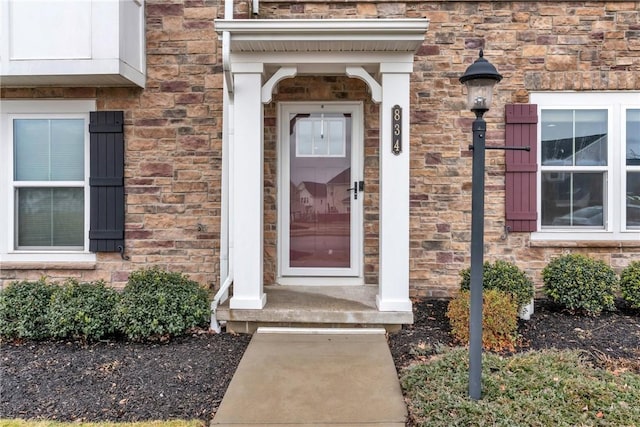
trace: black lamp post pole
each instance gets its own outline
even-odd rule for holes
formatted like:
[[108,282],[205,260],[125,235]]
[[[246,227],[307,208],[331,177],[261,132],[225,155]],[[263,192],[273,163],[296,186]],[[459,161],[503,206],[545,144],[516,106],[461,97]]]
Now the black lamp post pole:
[[494,85],[502,80],[501,76],[493,65],[483,58],[483,51],[480,49],[479,58],[469,66],[459,80],[467,87],[469,108],[477,115],[472,126],[473,136],[472,155],[472,209],[471,242],[470,294],[469,351],[469,395],[472,400],[477,400],[481,399],[482,349],[483,274],[484,236],[484,186],[486,138],[486,123],[483,116],[491,104],[491,91]]
[[476,117],[472,126],[473,134],[472,159],[472,210],[471,243],[470,297],[470,328],[469,377],[469,395],[472,400],[479,400],[481,396],[482,346],[483,277],[484,209],[485,140],[486,123],[482,115],[488,110],[480,109],[474,110]]

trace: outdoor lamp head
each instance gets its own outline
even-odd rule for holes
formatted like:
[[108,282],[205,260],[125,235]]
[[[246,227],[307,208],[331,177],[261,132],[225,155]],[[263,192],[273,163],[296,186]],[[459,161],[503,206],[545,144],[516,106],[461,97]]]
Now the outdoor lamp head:
[[502,75],[499,74],[494,66],[483,57],[483,51],[480,49],[479,58],[467,68],[464,74],[460,77],[459,81],[467,87],[467,100],[468,108],[473,111],[485,111],[489,109],[492,101],[493,87],[502,79]]

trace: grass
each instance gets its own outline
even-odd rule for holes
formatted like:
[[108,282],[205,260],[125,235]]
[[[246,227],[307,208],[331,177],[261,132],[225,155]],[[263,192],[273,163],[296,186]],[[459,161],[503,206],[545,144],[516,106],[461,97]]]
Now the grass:
[[483,398],[476,403],[468,398],[468,350],[458,348],[446,350],[430,359],[405,369],[401,374],[401,383],[409,402],[409,410],[416,425],[433,427],[448,426],[640,426],[640,375],[621,368],[612,372],[592,367],[578,351],[533,351],[508,357],[487,353],[483,357]]
[[44,421],[42,420],[36,421],[16,419],[0,419],[0,427],[204,427],[207,423],[197,420],[192,420],[188,421],[184,420],[160,421],[156,421],[124,423],[104,422],[80,423],[75,422],[71,423],[67,423],[52,421]]

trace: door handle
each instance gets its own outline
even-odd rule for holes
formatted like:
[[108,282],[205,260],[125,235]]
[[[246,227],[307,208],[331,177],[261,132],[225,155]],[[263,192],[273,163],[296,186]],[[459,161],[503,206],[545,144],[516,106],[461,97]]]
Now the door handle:
[[357,200],[358,196],[358,191],[364,191],[364,181],[354,181],[354,184],[352,188],[348,188],[347,191],[353,191],[354,196],[354,200]]

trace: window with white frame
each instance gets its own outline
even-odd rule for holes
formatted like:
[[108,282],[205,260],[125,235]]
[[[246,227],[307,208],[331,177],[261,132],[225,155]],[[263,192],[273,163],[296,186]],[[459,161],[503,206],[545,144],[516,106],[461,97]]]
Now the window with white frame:
[[296,157],[344,157],[346,144],[346,123],[345,116],[341,114],[312,114],[307,117],[296,117],[296,130],[295,134],[296,142]]
[[627,228],[633,230],[640,230],[640,107],[638,108],[627,108],[625,116],[626,123],[625,130],[625,143],[626,141],[625,160],[626,177],[625,184],[625,195],[626,205],[624,222]]
[[640,227],[640,93],[618,92],[582,92],[578,93],[537,93],[531,95],[531,102],[538,105],[539,127],[538,219],[539,227],[533,238],[615,240],[638,239]]
[[0,245],[0,260],[49,260],[53,261],[82,260],[82,255],[92,255],[88,253],[89,188],[89,135],[88,130],[89,112],[95,109],[95,102],[86,100],[55,101],[51,100],[34,100],[22,101],[4,100],[0,103],[2,128],[0,150],[3,173],[0,178],[2,205],[0,213],[0,225],[3,229]]

